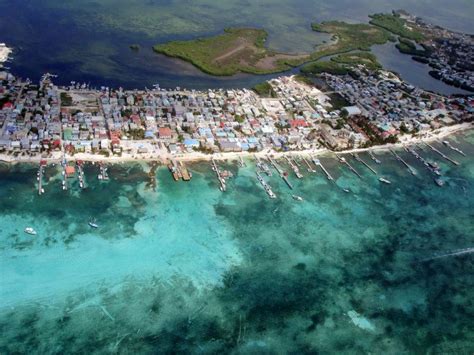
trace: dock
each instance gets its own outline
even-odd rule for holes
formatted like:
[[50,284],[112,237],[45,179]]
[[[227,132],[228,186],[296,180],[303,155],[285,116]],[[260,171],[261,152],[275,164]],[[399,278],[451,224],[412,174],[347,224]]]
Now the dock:
[[270,169],[266,163],[260,159],[255,155],[256,165],[259,170],[263,172],[268,176],[272,176],[272,173]]
[[372,151],[369,150],[368,153],[371,159],[377,164],[381,164],[381,161],[374,156]]
[[394,150],[390,149],[389,149],[391,153],[395,156],[397,160],[401,162],[409,171],[412,175],[416,175],[416,173],[414,169],[399,156]]
[[326,175],[328,180],[330,181],[334,181],[334,179],[331,175],[325,168],[322,164],[319,159],[315,158],[314,157],[313,161],[315,164],[315,165],[320,167]]
[[294,173],[298,179],[302,179],[303,177],[303,176],[299,170],[298,166],[295,164],[293,160],[292,160],[287,156],[285,156],[286,159]]
[[85,184],[83,166],[83,161],[79,160],[76,163],[78,170],[78,175],[79,185],[81,189],[83,189],[85,188]]
[[430,144],[426,142],[425,141],[425,145],[429,147],[432,150],[438,154],[446,160],[457,166],[461,164],[460,163],[454,160],[447,156],[436,148]]
[[463,151],[458,148],[451,145],[449,141],[443,141],[442,143],[450,149],[465,157],[466,157],[466,155]]
[[413,149],[415,148],[408,147],[404,147],[404,148],[407,152],[411,154],[424,165],[427,169],[429,171],[434,174],[438,176],[442,176],[439,170],[439,166],[437,164],[431,163],[427,161],[419,154]]
[[98,179],[102,181],[106,181],[110,179],[109,178],[107,171],[107,167],[101,162],[99,164],[99,172]]
[[288,173],[282,170],[280,166],[270,157],[268,156],[267,158],[272,165],[279,174],[280,176],[291,190],[293,187],[289,180],[288,179]]
[[225,192],[226,190],[226,184],[225,180],[221,175],[220,171],[214,159],[211,159],[211,163],[212,169],[216,174],[217,177],[220,185],[219,188],[222,192]]
[[275,199],[276,197],[276,196],[269,185],[266,182],[263,178],[257,170],[257,173],[256,171],[257,179],[265,190],[268,195],[271,199]]
[[357,153],[351,153],[355,160],[362,164],[370,170],[373,174],[377,175],[377,172],[361,158],[360,157]]
[[179,168],[181,172],[181,174],[183,181],[190,181],[192,178],[192,174],[187,168],[184,163],[180,161],[179,164]]
[[313,168],[310,163],[307,159],[303,157],[303,160],[307,167],[307,171],[310,173],[316,173],[316,169]]
[[181,180],[182,176],[182,175],[178,167],[178,165],[176,161],[175,160],[171,160],[167,165],[170,172],[171,173],[174,180],[177,181]]
[[37,175],[38,185],[38,195],[40,195],[40,196],[44,193],[44,189],[42,185],[43,183],[42,179],[43,181],[44,170],[47,163],[44,159],[40,163],[40,164]]
[[340,156],[337,153],[335,154],[340,163],[347,166],[351,172],[352,172],[361,179],[362,179],[362,177],[352,166],[345,158]]

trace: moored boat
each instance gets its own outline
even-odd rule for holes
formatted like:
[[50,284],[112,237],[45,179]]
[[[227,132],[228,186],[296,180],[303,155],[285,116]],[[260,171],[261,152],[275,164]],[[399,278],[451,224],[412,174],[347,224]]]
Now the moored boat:
[[380,176],[379,181],[386,184],[391,184],[391,180],[390,182],[389,180],[382,177],[381,178]]
[[32,235],[37,235],[37,232],[31,227],[26,227],[24,231],[26,233]]

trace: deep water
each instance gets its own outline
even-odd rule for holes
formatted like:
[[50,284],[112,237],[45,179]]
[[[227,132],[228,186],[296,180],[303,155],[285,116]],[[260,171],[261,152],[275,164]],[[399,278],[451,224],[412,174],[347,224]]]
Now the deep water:
[[[376,166],[364,152],[361,156],[393,184],[380,184],[374,174],[347,156],[363,177],[362,181],[337,162],[333,155],[321,158],[324,165],[338,180],[330,185],[320,171],[299,181],[291,175],[296,194],[304,196],[305,202],[294,201],[287,186],[276,174],[268,180],[279,199],[270,201],[255,178],[253,161],[247,161],[248,167],[238,169],[236,162],[221,163],[235,174],[226,193],[221,193],[208,163],[192,163],[193,180],[176,184],[165,167],[158,167],[156,192],[148,183],[148,164],[111,165],[109,182],[97,181],[98,166],[86,166],[86,190],[80,191],[75,181],[67,192],[62,191],[58,167],[48,167],[44,196],[35,194],[36,165],[0,166],[0,353],[96,354],[111,353],[309,354],[350,353],[399,354],[403,353],[470,354],[474,351],[473,254],[425,261],[432,256],[474,246],[474,134],[470,132],[451,137],[450,141],[464,150],[468,157],[461,156],[438,143],[433,144],[461,163],[460,167],[452,165],[424,147],[422,155],[440,163],[446,184],[442,189],[434,184],[429,172],[403,150],[398,153],[418,171],[414,178],[388,151],[375,153],[384,164]],[[35,238],[22,232],[27,225],[39,231]],[[94,216],[100,226],[96,231],[86,224]],[[353,193],[345,194],[339,187],[349,187]]]
[[[330,20],[340,20],[352,22],[367,22],[370,14],[403,8],[440,26],[468,33],[474,33],[474,2],[465,0],[452,0],[448,3],[444,0],[382,0],[378,1],[358,0],[265,0],[253,1],[231,0],[172,0],[14,0],[0,0],[0,43],[4,42],[13,49],[12,60],[6,64],[14,74],[37,82],[46,71],[58,75],[54,82],[67,86],[72,81],[89,83],[94,87],[106,86],[123,87],[130,89],[149,87],[157,83],[166,88],[178,86],[188,88],[202,89],[228,87],[234,88],[249,87],[280,74],[261,76],[240,74],[232,77],[212,77],[201,72],[190,64],[153,53],[152,45],[175,40],[186,40],[218,34],[228,27],[249,27],[264,28],[270,34],[266,45],[275,50],[285,52],[308,52],[329,37],[311,31],[311,23]],[[407,56],[403,78],[425,88],[441,87],[442,92],[457,92],[432,83],[433,79]],[[398,55],[386,50],[381,56],[384,63],[397,62]],[[140,45],[140,51],[133,51],[128,47],[133,44]]]

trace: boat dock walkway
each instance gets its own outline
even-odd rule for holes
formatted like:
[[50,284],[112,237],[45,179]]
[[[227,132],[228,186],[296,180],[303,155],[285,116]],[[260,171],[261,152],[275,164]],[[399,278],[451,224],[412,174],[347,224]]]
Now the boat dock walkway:
[[99,169],[100,169],[98,177],[99,180],[104,181],[109,180],[109,177],[107,172],[107,168],[104,164],[100,162],[99,165]]
[[425,145],[429,147],[432,150],[441,156],[446,160],[450,162],[455,165],[460,165],[460,163],[454,160],[447,156],[436,148],[430,144],[426,142],[425,141]]
[[259,181],[264,189],[271,199],[275,199],[276,197],[276,196],[269,185],[266,182],[263,178],[258,171],[256,173],[258,181]]
[[315,165],[320,167],[323,171],[327,177],[328,180],[330,181],[334,181],[334,179],[331,175],[325,168],[322,164],[320,160],[316,158],[313,158],[313,161]]
[[303,176],[299,170],[298,166],[287,156],[285,156],[286,159],[294,173],[298,179],[302,179],[303,177]]
[[391,149],[388,150],[396,157],[396,159],[399,161],[407,168],[412,175],[416,175],[416,171],[406,162],[393,150]]
[[311,173],[316,173],[316,169],[313,168],[310,163],[307,159],[303,157],[303,160],[304,162],[307,166],[307,171]]
[[181,174],[183,181],[190,181],[192,177],[192,173],[190,172],[182,161],[180,161],[179,164],[178,168],[180,169],[181,173]]
[[280,176],[285,182],[290,189],[293,189],[293,186],[288,179],[288,174],[284,171],[281,168],[269,155],[267,158],[272,165],[279,174]]
[[458,148],[451,145],[449,141],[443,141],[442,143],[450,149],[465,157],[466,157],[466,155],[463,151]]
[[81,189],[84,189],[85,187],[84,173],[83,168],[83,162],[81,161],[77,161],[76,164],[78,168],[78,173],[79,185]]
[[362,177],[352,166],[345,158],[340,156],[337,153],[335,154],[340,163],[347,166],[351,172],[352,172],[361,179],[362,179]]
[[37,175],[38,185],[38,195],[40,195],[40,196],[44,193],[43,182],[44,169],[46,164],[45,162],[40,162],[40,164]]
[[375,157],[372,151],[370,150],[369,149],[368,153],[371,159],[377,164],[381,164],[381,161]]
[[362,164],[370,170],[373,174],[377,175],[377,172],[369,165],[362,159],[360,157],[357,153],[351,153],[355,160]]
[[211,163],[212,169],[216,174],[217,177],[220,185],[219,188],[222,192],[225,192],[226,190],[226,184],[225,180],[221,175],[220,171],[214,159],[211,159]]
[[427,169],[428,170],[438,176],[442,175],[441,174],[437,165],[433,164],[432,164],[427,161],[411,147],[404,147],[404,148],[407,152],[411,154],[424,165]]

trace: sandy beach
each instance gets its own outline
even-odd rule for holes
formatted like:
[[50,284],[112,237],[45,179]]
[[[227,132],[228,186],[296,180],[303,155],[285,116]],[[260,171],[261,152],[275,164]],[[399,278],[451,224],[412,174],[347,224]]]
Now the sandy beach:
[[[326,148],[283,152],[271,150],[265,150],[253,153],[245,152],[233,152],[206,154],[199,152],[189,152],[177,154],[172,154],[163,150],[157,150],[156,152],[140,154],[136,153],[132,154],[128,153],[124,153],[120,156],[107,156],[99,154],[83,153],[77,153],[73,155],[65,154],[59,151],[53,152],[47,156],[38,154],[34,155],[16,156],[9,155],[4,153],[0,154],[0,162],[13,164],[18,163],[38,163],[42,160],[46,160],[49,163],[57,163],[61,162],[64,155],[67,160],[79,160],[95,162],[117,163],[136,162],[142,161],[147,162],[156,161],[164,163],[172,159],[185,162],[208,161],[212,159],[219,160],[236,160],[240,157],[244,158],[255,157],[263,158],[268,155],[278,158],[286,156],[315,156],[332,153],[334,152]],[[474,124],[471,122],[464,123],[445,127],[414,136],[408,135],[401,136],[399,143],[376,146],[368,148],[357,148],[339,151],[336,153],[345,154],[369,151],[379,151],[424,142],[436,141],[458,132],[469,130],[474,128]]]

